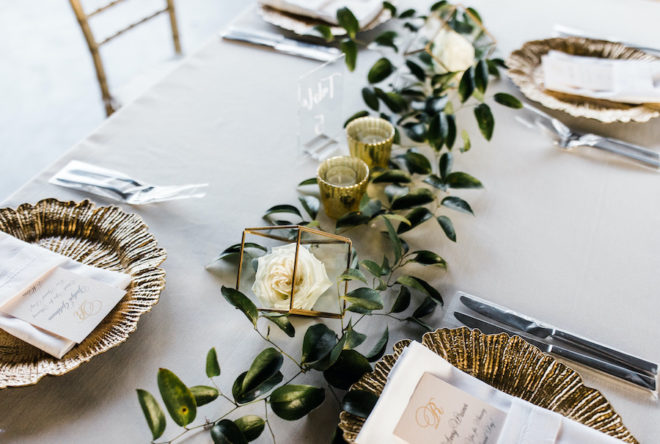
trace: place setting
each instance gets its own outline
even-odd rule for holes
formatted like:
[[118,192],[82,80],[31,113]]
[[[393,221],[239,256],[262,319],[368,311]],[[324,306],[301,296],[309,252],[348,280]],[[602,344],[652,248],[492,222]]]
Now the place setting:
[[[0,394],[13,403],[0,408],[0,440],[11,442],[86,442],[216,443],[280,442],[385,443],[650,443],[658,430],[658,356],[654,332],[657,282],[657,192],[647,186],[660,168],[660,151],[655,140],[640,136],[633,144],[620,129],[652,124],[660,114],[660,50],[622,38],[600,39],[563,24],[536,29],[526,21],[507,31],[495,7],[438,1],[424,5],[366,0],[258,0],[141,98],[117,111],[100,128],[8,199],[0,209]],[[31,407],[44,393],[70,393],[69,409],[80,418],[65,427],[29,428]],[[65,374],[129,340],[138,361],[127,362],[120,348],[102,364],[116,395],[111,399],[72,390],[71,384],[87,385],[95,372]],[[590,151],[589,162],[576,156],[541,157],[539,147],[547,152]],[[497,41],[511,31],[518,48],[505,55]],[[123,387],[111,378],[120,362],[130,376]],[[227,54],[244,65],[226,67]],[[578,171],[580,182],[561,179]],[[117,426],[92,432],[108,422]]]

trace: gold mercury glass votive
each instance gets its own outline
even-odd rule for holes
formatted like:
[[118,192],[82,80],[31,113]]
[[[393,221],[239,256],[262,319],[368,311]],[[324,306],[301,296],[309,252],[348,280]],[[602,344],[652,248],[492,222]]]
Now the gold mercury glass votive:
[[391,123],[384,119],[375,117],[361,117],[350,122],[346,129],[348,144],[351,156],[360,158],[371,168],[377,167],[386,168],[390,159],[391,149],[395,133],[395,130]]
[[321,163],[317,171],[317,181],[320,189],[321,201],[328,216],[336,219],[349,212],[358,210],[360,201],[366,190],[368,184],[369,168],[365,162],[355,157],[340,156],[330,158]]

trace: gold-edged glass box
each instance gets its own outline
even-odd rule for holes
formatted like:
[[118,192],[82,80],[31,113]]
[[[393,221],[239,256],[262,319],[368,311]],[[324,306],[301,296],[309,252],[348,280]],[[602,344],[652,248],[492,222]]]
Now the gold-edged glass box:
[[348,289],[348,282],[340,280],[340,276],[349,268],[352,251],[352,244],[350,239],[304,226],[293,225],[252,228],[246,228],[243,232],[236,288],[250,298],[261,311],[307,316],[315,316],[337,318],[341,317],[345,306],[343,298]]

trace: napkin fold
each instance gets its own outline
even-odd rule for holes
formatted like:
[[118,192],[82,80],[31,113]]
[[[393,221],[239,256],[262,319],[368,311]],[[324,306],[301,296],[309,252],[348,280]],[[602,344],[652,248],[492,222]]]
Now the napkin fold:
[[[83,264],[49,250],[22,241],[4,233],[0,232],[0,258],[14,257],[14,263],[0,262],[0,283],[3,275],[6,282],[4,289],[0,285],[0,328],[12,335],[34,346],[59,359],[70,350],[77,343],[53,333],[37,327],[23,320],[3,312],[3,306],[9,306],[8,302],[28,292],[37,284],[47,278],[54,269],[60,268],[71,272],[123,290],[131,283],[131,276],[120,272],[102,269]],[[16,269],[20,269],[20,273],[15,273]]]
[[502,392],[452,366],[449,362],[417,342],[412,342],[403,352],[391,371],[386,385],[377,403],[362,428],[356,440],[357,444],[405,444],[404,440],[395,436],[393,432],[423,374],[429,372],[465,392],[508,414],[496,444],[526,444],[530,443],[549,444],[565,444],[583,442],[598,444],[615,444],[621,441],[552,412]]
[[332,24],[337,25],[336,11],[343,7],[348,7],[353,13],[358,21],[360,29],[373,21],[383,8],[381,0],[259,0],[261,4],[279,10],[290,13],[322,20]]
[[660,61],[629,60],[579,56],[567,54],[560,51],[551,51],[542,58],[542,64],[545,88],[551,90],[591,98],[620,102],[637,104],[646,103],[660,103]]

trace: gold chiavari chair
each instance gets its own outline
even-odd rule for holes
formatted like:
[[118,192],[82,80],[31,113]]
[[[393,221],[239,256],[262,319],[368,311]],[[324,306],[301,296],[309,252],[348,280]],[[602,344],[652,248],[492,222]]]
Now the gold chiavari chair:
[[107,4],[89,13],[85,13],[80,0],[69,0],[90,51],[97,77],[100,86],[103,102],[105,107],[106,115],[109,116],[119,107],[110,93],[103,63],[100,53],[100,47],[127,31],[152,19],[163,13],[168,13],[170,21],[175,52],[181,55],[181,50],[174,4],[174,0],[166,0],[166,6],[162,9],[155,12],[117,31],[113,34],[98,43],[89,25],[89,19],[126,0],[112,0]]

